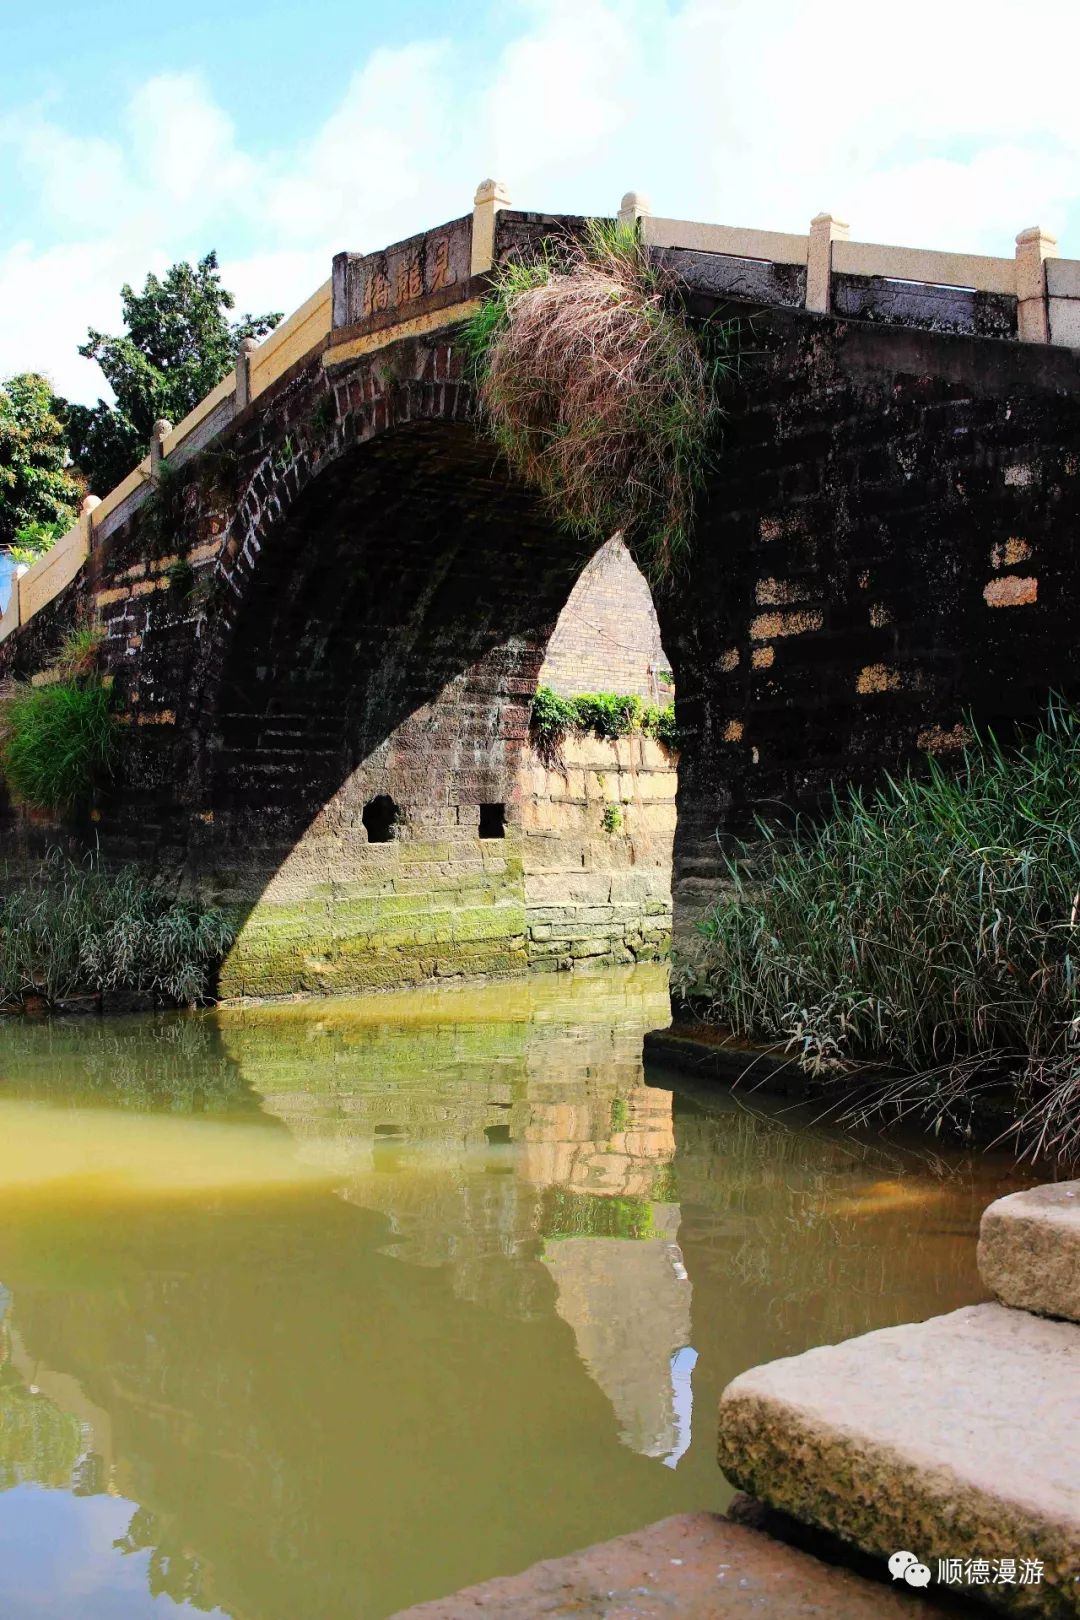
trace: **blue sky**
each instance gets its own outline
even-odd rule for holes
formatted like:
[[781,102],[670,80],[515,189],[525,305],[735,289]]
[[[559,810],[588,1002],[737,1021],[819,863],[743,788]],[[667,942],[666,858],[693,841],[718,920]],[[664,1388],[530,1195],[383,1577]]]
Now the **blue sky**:
[[1080,256],[1080,6],[1070,0],[908,0],[902,11],[852,0],[628,0],[503,0],[502,4],[350,0],[185,0],[183,6],[119,0],[0,0],[5,95],[0,114],[0,374],[43,368],[71,398],[96,398],[101,374],[75,352],[89,324],[117,328],[119,284],[215,247],[243,308],[293,308],[326,277],[334,250],[369,250],[469,209],[475,184],[489,173],[506,182],[518,206],[612,213],[626,188],[647,191],[657,213],[798,231],[822,208],[848,217],[854,238],[1011,255],[1016,231],[1036,223],[1057,231],[1062,253]]

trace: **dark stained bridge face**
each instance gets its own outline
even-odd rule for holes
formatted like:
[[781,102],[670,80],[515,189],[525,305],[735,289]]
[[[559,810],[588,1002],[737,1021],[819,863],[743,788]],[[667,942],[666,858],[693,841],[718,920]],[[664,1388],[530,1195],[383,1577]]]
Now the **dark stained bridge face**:
[[234,621],[207,649],[204,713],[192,717],[200,735],[197,786],[203,813],[188,851],[189,870],[221,897],[241,905],[260,900],[230,967],[229,984],[268,991],[304,984],[384,984],[455,970],[512,971],[525,965],[521,847],[516,835],[489,837],[493,816],[515,800],[532,699],[549,636],[584,559],[531,495],[498,468],[490,444],[451,411],[449,419],[402,422],[367,444],[349,446],[296,496],[287,514],[270,524],[249,567],[241,553],[233,576],[241,585]]
[[[108,632],[106,656],[128,732],[121,780],[100,802],[92,831],[108,854],[139,859],[235,906],[246,921],[222,988],[255,992],[392,984],[446,972],[512,971],[525,965],[519,789],[530,702],[548,639],[587,554],[513,477],[479,429],[452,330],[405,339],[374,355],[301,361],[191,468],[156,516],[137,516],[92,556],[90,571],[0,647],[6,673],[40,669],[90,592]],[[1080,419],[1077,359],[1069,351],[773,310],[759,326],[759,356],[747,367],[730,409],[684,572],[655,591],[682,732],[674,885],[678,924],[713,893],[723,832],[743,830],[757,807],[814,808],[835,782],[869,780],[926,749],[953,756],[971,719],[1007,727],[1038,712],[1049,690],[1075,691],[1075,627],[1080,606]],[[481,806],[502,819],[503,837],[480,837]],[[17,823],[23,842],[56,837],[56,829]]]

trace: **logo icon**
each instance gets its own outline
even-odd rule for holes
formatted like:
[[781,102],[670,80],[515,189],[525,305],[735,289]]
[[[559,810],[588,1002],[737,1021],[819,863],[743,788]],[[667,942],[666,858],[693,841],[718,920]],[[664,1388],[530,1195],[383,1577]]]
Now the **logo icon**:
[[906,1550],[899,1550],[889,1557],[888,1567],[894,1581],[902,1579],[909,1585],[915,1587],[925,1587],[930,1583],[931,1575],[929,1567],[919,1561],[918,1557],[913,1552]]

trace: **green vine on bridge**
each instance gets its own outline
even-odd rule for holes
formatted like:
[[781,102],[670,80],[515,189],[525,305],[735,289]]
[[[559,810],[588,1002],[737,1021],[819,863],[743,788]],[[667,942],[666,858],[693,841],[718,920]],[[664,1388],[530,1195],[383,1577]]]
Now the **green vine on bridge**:
[[600,541],[621,530],[654,582],[670,574],[690,544],[695,499],[707,468],[721,412],[720,390],[737,368],[735,322],[693,327],[681,307],[676,278],[651,258],[635,227],[593,220],[580,244],[548,244],[534,263],[509,262],[496,271],[493,290],[466,329],[483,411],[494,437],[517,474],[544,495],[554,513],[570,528]]

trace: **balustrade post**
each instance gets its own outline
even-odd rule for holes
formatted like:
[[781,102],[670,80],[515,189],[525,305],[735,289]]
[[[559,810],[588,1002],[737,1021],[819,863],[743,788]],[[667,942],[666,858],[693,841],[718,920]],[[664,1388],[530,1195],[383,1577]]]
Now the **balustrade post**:
[[499,181],[488,179],[481,182],[475,193],[472,223],[471,254],[471,275],[481,274],[490,270],[494,266],[496,213],[502,208],[509,206],[511,199],[507,187]]
[[1057,257],[1057,240],[1037,225],[1020,232],[1016,238],[1016,268],[1018,336],[1022,341],[1044,343],[1051,341],[1047,293],[1045,259]]
[[89,555],[93,544],[93,512],[101,504],[101,500],[98,496],[88,493],[84,498],[80,506],[79,519],[79,524],[82,531],[84,555]]
[[259,346],[259,341],[252,336],[244,338],[240,343],[237,355],[235,373],[235,405],[238,412],[248,405],[252,397],[251,386],[252,356]]
[[166,437],[172,432],[173,426],[171,422],[163,418],[158,420],[153,424],[150,443],[150,473],[151,481],[156,482],[159,476],[161,466],[164,460],[163,443]]
[[806,292],[805,308],[811,311],[826,313],[831,309],[832,246],[834,241],[849,239],[849,224],[828,213],[820,213],[811,221],[808,243]]
[[633,225],[641,218],[650,216],[652,212],[650,200],[644,193],[629,191],[623,196],[618,214],[618,221],[620,225]]

